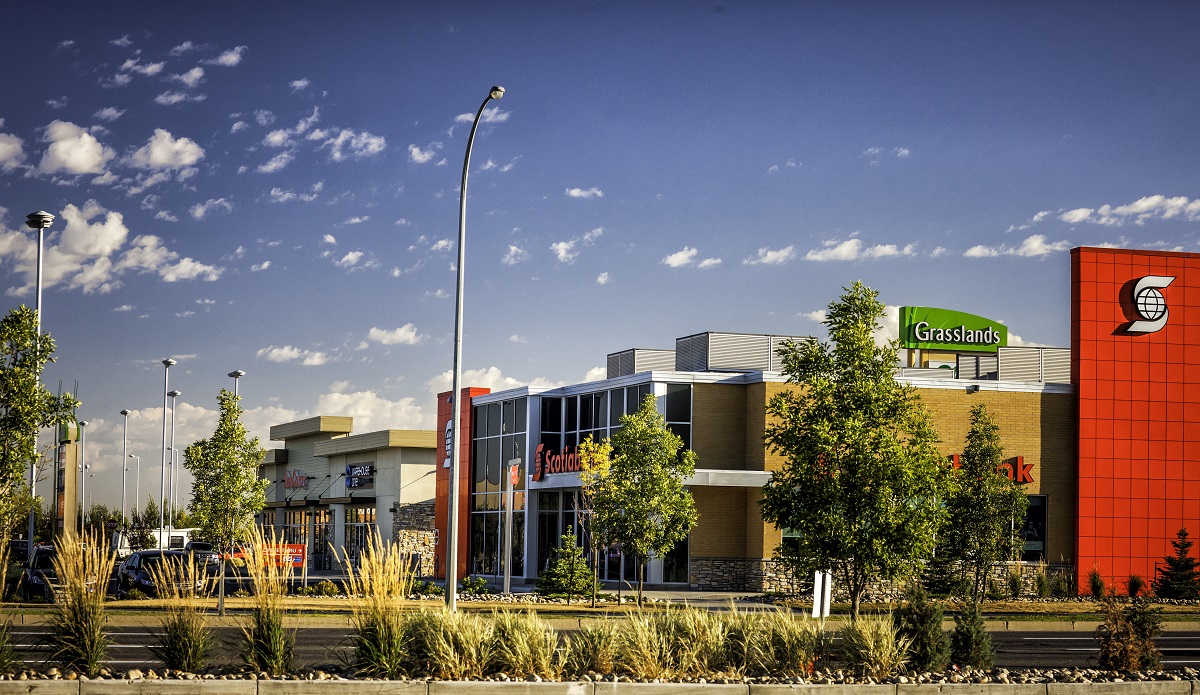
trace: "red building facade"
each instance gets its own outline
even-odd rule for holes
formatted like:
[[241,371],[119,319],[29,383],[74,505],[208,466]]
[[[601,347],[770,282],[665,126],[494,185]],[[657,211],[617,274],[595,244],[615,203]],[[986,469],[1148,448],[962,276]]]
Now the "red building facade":
[[1172,554],[1170,542],[1181,527],[1200,535],[1200,254],[1084,247],[1072,249],[1072,379],[1078,394],[1078,487],[1076,563],[1080,586],[1095,567],[1110,585],[1122,586],[1132,573],[1151,581],[1164,556]]
[[[444,439],[443,445],[436,448],[436,475],[435,528],[437,532],[437,542],[436,549],[437,567],[435,574],[438,579],[445,579],[446,540],[449,536],[448,514],[450,494],[451,472],[448,462],[450,451],[450,435],[453,412],[453,400],[449,391],[437,395],[437,414],[438,432],[443,433]],[[470,446],[460,446],[457,471],[459,480],[459,501],[457,509],[459,536],[457,551],[457,576],[460,580],[469,574],[469,505],[471,485]],[[490,388],[462,388],[459,442],[471,442],[472,418],[471,398],[490,393]]]

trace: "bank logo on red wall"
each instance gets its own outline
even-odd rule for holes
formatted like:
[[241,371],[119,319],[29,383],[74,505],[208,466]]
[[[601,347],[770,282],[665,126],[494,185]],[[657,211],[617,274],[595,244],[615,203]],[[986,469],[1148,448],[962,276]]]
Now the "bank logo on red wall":
[[1175,276],[1147,276],[1137,279],[1131,291],[1132,305],[1130,318],[1133,319],[1126,329],[1129,333],[1151,333],[1159,331],[1166,325],[1169,313],[1166,301],[1162,289],[1167,287],[1175,280]]

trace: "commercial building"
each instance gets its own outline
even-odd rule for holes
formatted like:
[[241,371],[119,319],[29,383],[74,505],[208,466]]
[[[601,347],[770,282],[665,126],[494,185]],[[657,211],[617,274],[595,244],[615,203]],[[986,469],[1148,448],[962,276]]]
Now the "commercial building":
[[434,492],[434,430],[388,430],[352,435],[353,417],[320,416],[270,427],[270,439],[284,442],[284,447],[269,450],[260,470],[259,477],[269,481],[266,508],[259,518],[260,526],[273,527],[287,543],[304,544],[308,549],[309,569],[322,570],[334,568],[337,560],[333,548],[355,562],[361,549],[376,532],[385,540],[399,540],[414,557],[414,566],[420,574],[434,573],[432,517]]

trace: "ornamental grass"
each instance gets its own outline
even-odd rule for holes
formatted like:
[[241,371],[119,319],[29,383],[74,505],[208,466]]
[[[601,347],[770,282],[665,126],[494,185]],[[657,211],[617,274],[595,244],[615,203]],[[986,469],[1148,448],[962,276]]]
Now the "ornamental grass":
[[345,552],[337,554],[347,576],[345,588],[352,599],[351,617],[355,630],[353,641],[355,665],[360,673],[372,677],[395,679],[406,675],[409,664],[405,619],[401,609],[412,590],[413,578],[406,553],[400,553],[396,545],[385,546],[377,530],[360,551],[356,568]]
[[292,565],[279,554],[280,541],[274,530],[267,536],[255,528],[251,542],[242,549],[253,588],[252,607],[249,621],[242,626],[244,644],[243,661],[254,670],[276,676],[291,672],[294,658],[296,633],[284,627],[285,608],[284,604],[292,574]]
[[862,615],[856,621],[847,623],[840,631],[842,642],[842,658],[847,665],[861,675],[876,678],[885,678],[898,672],[907,662],[907,654],[910,643],[910,638],[901,636],[890,614]]
[[105,596],[111,567],[107,545],[100,533],[90,532],[79,538],[65,539],[59,544],[53,564],[59,586],[55,593],[55,605],[51,616],[48,640],[51,652],[50,659],[65,669],[71,669],[93,678],[100,672],[110,641],[104,631],[105,617]]
[[194,557],[189,556],[185,561],[171,558],[150,567],[149,574],[163,603],[161,622],[162,632],[156,635],[157,644],[150,646],[150,651],[170,669],[196,672],[206,667],[212,640],[212,634],[200,605],[200,597],[205,594],[210,582],[204,569],[196,564]]

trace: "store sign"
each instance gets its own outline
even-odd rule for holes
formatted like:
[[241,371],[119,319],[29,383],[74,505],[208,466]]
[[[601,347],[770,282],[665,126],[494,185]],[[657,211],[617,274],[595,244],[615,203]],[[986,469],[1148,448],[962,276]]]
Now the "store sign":
[[1169,312],[1162,290],[1168,286],[1175,280],[1175,276],[1145,276],[1137,280],[1132,289],[1132,310],[1134,319],[1125,330],[1132,333],[1153,333],[1163,328],[1168,320]]
[[345,476],[347,489],[373,489],[375,468],[370,464],[356,464],[354,465],[347,465]]
[[572,472],[577,472],[581,470],[577,450],[573,447],[566,447],[556,452],[552,450],[546,450],[544,444],[539,444],[534,455],[534,467],[532,477],[532,481],[540,481],[548,474]]
[[308,477],[296,468],[287,474],[283,482],[285,489],[308,488]]
[[[1023,456],[1016,456],[1002,462],[996,469],[997,473],[1020,485],[1034,482],[1032,474],[1032,463],[1026,464]],[[961,467],[960,457],[957,453],[949,457],[953,467],[957,469]]]
[[1006,326],[996,321],[964,312],[928,307],[902,307],[900,313],[900,338],[905,348],[959,351],[982,351],[995,352],[998,347],[1007,345],[1008,331]]

